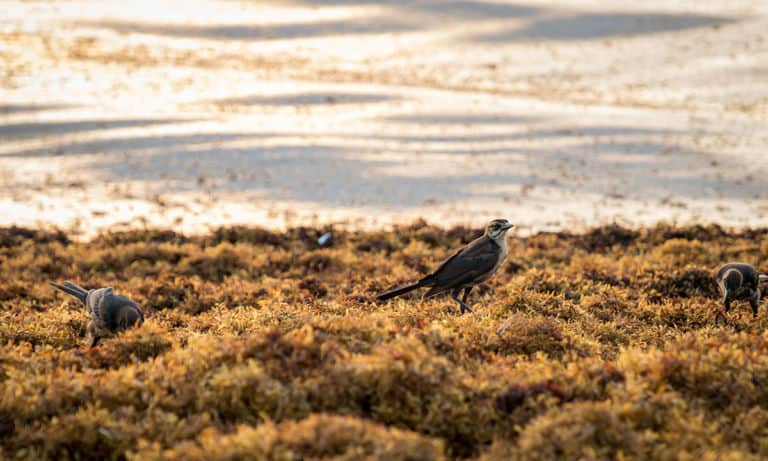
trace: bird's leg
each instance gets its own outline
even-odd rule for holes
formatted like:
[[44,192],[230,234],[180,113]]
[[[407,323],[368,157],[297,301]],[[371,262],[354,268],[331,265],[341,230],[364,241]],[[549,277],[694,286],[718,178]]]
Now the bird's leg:
[[730,308],[731,301],[730,296],[730,291],[726,291],[723,298],[723,302],[726,315],[729,312]]
[[470,313],[474,314],[474,312],[464,301],[460,300],[458,296],[461,292],[461,288],[457,288],[452,291],[451,295],[452,299],[456,301],[460,305],[462,314],[466,311]]
[[761,291],[758,287],[754,293],[754,294],[750,300],[750,304],[753,312],[753,318],[756,318],[758,313],[759,304],[761,297]]
[[97,334],[95,325],[92,320],[88,325],[87,328],[87,335],[89,338],[89,347],[91,348],[95,347],[100,339],[100,338]]
[[463,296],[462,297],[462,302],[464,302],[466,304],[468,297],[473,288],[473,286],[467,286],[469,287],[465,287]]
[[462,301],[466,310],[471,313],[474,314],[474,312],[469,306],[467,303],[467,298],[468,300],[469,295],[473,288],[473,286],[467,286],[469,287],[465,287],[465,289],[464,293],[462,297]]
[[715,322],[716,324],[721,319],[723,320],[724,324],[728,325],[728,319],[727,314],[730,309],[730,292],[727,290],[723,290],[723,295],[722,302],[724,306],[724,311],[718,311],[716,315]]

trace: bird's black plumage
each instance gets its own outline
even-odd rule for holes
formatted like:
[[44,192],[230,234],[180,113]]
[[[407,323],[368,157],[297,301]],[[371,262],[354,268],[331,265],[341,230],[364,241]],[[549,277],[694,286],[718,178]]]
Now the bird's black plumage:
[[[451,291],[451,296],[461,307],[462,313],[466,311],[472,312],[466,301],[473,286],[491,277],[498,269],[506,258],[508,251],[506,240],[506,232],[513,226],[503,219],[497,219],[490,222],[484,235],[476,239],[460,249],[447,259],[430,274],[416,282],[407,286],[390,290],[377,296],[377,300],[382,301],[398,296],[423,287],[431,288],[425,295],[427,298]],[[464,294],[461,300],[457,297],[464,288]]]
[[732,300],[749,300],[753,313],[753,317],[757,315],[760,300],[762,296],[762,291],[760,287],[760,283],[768,281],[768,277],[759,273],[752,265],[745,263],[735,262],[725,264],[718,269],[715,275],[716,280],[722,297],[722,301],[724,305],[725,313],[729,312]]

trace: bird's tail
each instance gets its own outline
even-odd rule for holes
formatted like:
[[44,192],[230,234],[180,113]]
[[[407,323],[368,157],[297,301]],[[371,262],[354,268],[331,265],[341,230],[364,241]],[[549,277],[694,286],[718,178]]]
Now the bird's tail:
[[387,291],[379,295],[375,298],[379,301],[384,301],[401,295],[420,288],[424,285],[423,281],[419,281],[412,284],[399,288]]
[[51,285],[58,289],[75,297],[83,302],[86,302],[86,298],[88,293],[85,289],[78,285],[74,283],[69,281],[65,281],[62,285],[52,282],[50,282]]

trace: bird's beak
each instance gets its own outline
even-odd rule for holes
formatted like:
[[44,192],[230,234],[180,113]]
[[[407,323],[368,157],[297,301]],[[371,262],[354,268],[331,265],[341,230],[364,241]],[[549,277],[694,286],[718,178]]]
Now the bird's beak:
[[516,226],[512,225],[514,224],[509,223],[505,225],[504,225],[503,229],[506,230],[510,229]]

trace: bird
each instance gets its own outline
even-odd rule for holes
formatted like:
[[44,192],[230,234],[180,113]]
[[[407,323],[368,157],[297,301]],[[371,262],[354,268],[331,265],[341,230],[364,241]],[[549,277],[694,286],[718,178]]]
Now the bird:
[[[450,291],[452,299],[458,303],[461,309],[461,314],[466,312],[475,313],[467,303],[469,295],[474,286],[486,280],[496,273],[505,260],[509,252],[506,236],[508,230],[515,226],[504,219],[494,219],[487,224],[484,235],[471,242],[457,251],[430,274],[407,286],[390,290],[378,295],[376,299],[381,302],[404,294],[423,287],[430,287],[429,291],[425,295],[425,299]],[[459,294],[463,288],[463,297],[459,300]]]
[[759,304],[762,295],[760,284],[768,281],[768,275],[761,274],[752,266],[746,263],[736,262],[731,262],[721,266],[717,271],[715,276],[722,299],[726,315],[730,311],[731,300],[749,300],[754,317],[757,316]]
[[95,347],[100,339],[120,331],[126,330],[132,327],[142,325],[144,321],[144,314],[138,305],[132,300],[124,296],[115,294],[112,287],[101,288],[88,290],[70,281],[65,281],[62,285],[50,281],[52,286],[75,297],[84,303],[91,317],[87,330],[90,340],[89,347]]

